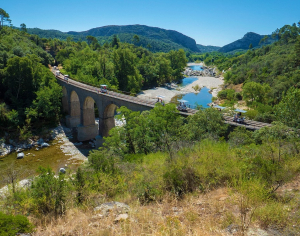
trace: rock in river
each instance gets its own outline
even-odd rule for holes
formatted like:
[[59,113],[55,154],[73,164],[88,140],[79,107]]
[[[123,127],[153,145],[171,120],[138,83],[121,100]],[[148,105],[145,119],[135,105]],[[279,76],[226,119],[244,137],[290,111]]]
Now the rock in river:
[[22,152],[17,154],[17,159],[23,159],[24,157],[24,153]]
[[41,145],[42,149],[44,147],[48,147],[51,146],[47,143],[43,142]]

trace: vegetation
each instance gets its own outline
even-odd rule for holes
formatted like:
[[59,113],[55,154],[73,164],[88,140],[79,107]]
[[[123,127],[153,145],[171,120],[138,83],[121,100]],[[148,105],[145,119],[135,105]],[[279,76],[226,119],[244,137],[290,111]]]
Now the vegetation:
[[[61,98],[61,89],[55,80],[52,74],[47,67],[53,62],[52,56],[41,47],[42,41],[34,36],[30,35],[25,32],[21,32],[8,27],[3,27],[0,32],[1,36],[0,43],[0,72],[1,76],[0,83],[0,107],[1,113],[0,118],[1,130],[4,131],[22,132],[26,125],[30,126],[31,123],[43,125],[44,124],[55,122],[60,114]],[[19,131],[15,129],[19,126]]]
[[[219,212],[220,218],[215,222],[215,227],[226,227],[230,224],[235,223],[239,225],[241,232],[245,232],[255,222],[267,228],[271,226],[277,228],[281,232],[287,232],[293,229],[293,225],[299,225],[299,216],[291,213],[298,210],[299,204],[295,204],[298,194],[286,198],[278,193],[278,189],[298,175],[300,170],[299,159],[299,132],[279,123],[270,128],[266,128],[253,132],[247,131],[243,128],[236,128],[228,137],[228,143],[224,139],[227,130],[226,125],[222,122],[220,113],[212,109],[201,110],[195,115],[185,119],[178,115],[174,106],[158,104],[153,110],[141,113],[131,111],[124,107],[120,108],[120,117],[125,117],[126,125],[111,129],[109,137],[105,138],[105,144],[103,148],[91,152],[89,156],[89,162],[77,170],[76,174],[61,174],[56,178],[50,169],[39,168],[39,176],[34,179],[32,185],[27,189],[17,188],[1,200],[1,209],[7,214],[29,214],[33,217],[35,224],[40,225],[40,220],[65,216],[75,208],[89,211],[99,203],[116,199],[126,199],[127,203],[132,203],[149,206],[158,203],[162,203],[169,195],[181,201],[195,194],[207,193],[217,188],[226,188],[231,189],[233,195],[232,204],[237,206],[239,210],[237,214],[229,216],[230,211]],[[196,211],[194,215],[186,216],[185,223],[192,227],[193,222],[198,224],[200,219]],[[148,229],[150,233],[160,229],[153,226]],[[119,232],[125,232],[127,228],[122,228]],[[184,234],[189,231],[182,228]]]
[[[284,27],[273,34],[279,40],[274,44],[242,54],[226,55],[214,52],[200,55],[207,64],[216,64],[220,70],[226,70],[225,79],[228,84],[244,83],[242,93],[236,93],[231,87],[218,93],[218,98],[236,102],[243,98],[252,109],[247,115],[263,120],[279,120],[271,126],[252,132],[239,127],[230,132],[228,125],[224,123],[220,112],[212,108],[201,110],[186,119],[180,116],[174,104],[163,105],[159,103],[151,110],[140,113],[121,107],[118,111],[118,118],[127,120],[125,125],[111,129],[101,148],[90,153],[87,162],[74,173],[68,172],[57,175],[49,168],[39,168],[29,187],[17,186],[17,172],[12,170],[9,177],[12,185],[0,194],[0,234],[7,235],[32,232],[34,223],[40,233],[46,236],[46,231],[59,235],[84,235],[93,234],[114,235],[145,234],[178,235],[219,233],[226,228],[236,225],[240,233],[245,235],[249,228],[258,225],[262,228],[275,230],[282,234],[300,234],[299,191],[289,192],[280,191],[287,183],[299,177],[300,171],[299,107],[300,101],[299,78],[299,26]],[[31,136],[31,125],[55,121],[60,113],[61,90],[47,67],[54,60],[63,66],[62,71],[83,82],[94,84],[105,83],[113,88],[135,93],[143,87],[157,85],[180,79],[182,70],[186,63],[186,53],[182,50],[156,54],[136,45],[142,40],[137,34],[132,37],[134,44],[122,43],[115,34],[110,42],[102,45],[93,34],[86,37],[87,42],[74,42],[70,37],[63,41],[52,39],[44,39],[26,33],[26,26],[22,25],[22,31],[1,26],[0,51],[0,118],[2,130],[18,128],[21,140]],[[115,200],[124,201],[137,209],[130,212],[130,220],[119,221],[113,218],[116,209],[102,215],[93,213],[95,207],[102,203]],[[211,192],[226,190],[227,201],[211,198]],[[186,211],[177,210],[183,202],[192,202]],[[206,220],[206,210],[210,212],[211,218]],[[9,18],[7,13],[0,11],[4,17]],[[199,55],[188,54],[195,59]],[[210,201],[203,201],[205,197]],[[278,68],[283,63],[284,67]]]
[[31,233],[33,229],[33,226],[25,216],[19,215],[14,216],[12,215],[6,215],[1,212],[0,213],[0,234],[3,236],[8,236],[15,235],[18,233]]
[[[172,30],[167,30],[155,27],[151,27],[143,25],[126,25],[124,26],[108,26],[100,27],[92,29],[82,32],[70,32],[64,33],[60,31],[54,30],[44,30],[36,28],[32,29],[27,29],[29,33],[37,35],[40,37],[45,38],[52,39],[56,38],[60,40],[65,40],[69,37],[72,37],[74,41],[78,42],[81,41],[87,41],[87,36],[92,36],[102,45],[113,40],[114,35],[117,35],[120,40],[120,42],[133,44],[140,47],[146,48],[152,52],[168,52],[171,50],[176,50],[183,49],[186,51],[199,52],[199,49],[197,48],[195,40],[180,33]],[[138,36],[139,40],[135,40],[135,35]]]
[[[244,100],[244,104],[250,108],[246,115],[249,118],[259,121],[265,122],[280,121],[290,126],[299,127],[296,121],[299,120],[298,111],[293,112],[291,107],[297,108],[299,101],[297,94],[300,87],[300,70],[299,66],[300,50],[300,24],[287,25],[277,30],[271,35],[262,38],[260,44],[262,48],[252,48],[243,51],[227,53],[215,52],[199,54],[189,54],[188,58],[193,61],[201,60],[208,66],[217,66],[219,73],[223,73],[224,77],[226,90],[219,92],[218,97],[225,106],[232,106],[241,100]],[[266,45],[266,41],[268,43],[272,42],[272,44]],[[236,88],[241,88],[242,90]]]
[[[88,36],[88,44],[84,42],[75,42],[71,41],[63,42],[55,40],[49,40],[48,44],[55,53],[57,62],[63,66],[63,72],[67,73],[73,78],[83,82],[92,84],[96,86],[100,84],[107,84],[112,89],[118,89],[122,91],[134,93],[139,92],[142,87],[150,87],[159,85],[173,81],[178,81],[182,79],[182,72],[187,63],[185,52],[181,49],[177,51],[171,51],[167,53],[152,53],[146,49],[131,44],[121,43],[115,34],[110,44],[107,44],[102,47],[93,36]],[[57,41],[61,43],[59,47],[54,47]]]

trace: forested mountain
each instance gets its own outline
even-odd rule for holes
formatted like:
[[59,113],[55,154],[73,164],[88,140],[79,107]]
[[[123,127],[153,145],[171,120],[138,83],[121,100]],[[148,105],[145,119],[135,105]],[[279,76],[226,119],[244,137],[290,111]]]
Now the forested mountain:
[[300,128],[300,45],[300,21],[298,24],[288,25],[276,30],[271,36],[278,40],[270,45],[265,45],[257,49],[250,49],[245,53],[232,55],[221,53],[212,53],[206,57],[204,61],[208,65],[214,64],[218,67],[219,71],[226,71],[224,78],[227,86],[234,85],[243,84],[242,89],[242,95],[243,99],[252,110],[252,118],[257,120],[269,122],[278,119],[290,126],[294,126]]
[[[238,50],[248,50],[250,46],[250,48],[254,48],[258,46],[260,46],[261,40],[265,38],[267,36],[263,35],[261,35],[251,32],[249,32],[245,34],[243,38],[235,41],[222,47],[217,51],[222,52],[224,52],[225,53]],[[274,42],[274,39],[271,39],[269,36],[268,40],[264,41],[264,45]]]
[[[121,42],[134,43],[135,45],[144,47],[154,52],[162,51],[163,52],[167,52],[171,50],[177,50],[181,48],[189,51],[196,52],[200,52],[196,44],[195,40],[183,34],[173,30],[166,30],[161,28],[155,27],[151,27],[143,25],[134,25],[116,26],[112,26],[107,26],[95,28],[85,31],[80,32],[76,32],[72,31],[64,33],[56,30],[43,30],[35,28],[33,29],[28,29],[29,33],[38,35],[41,37],[52,38],[65,39],[71,36],[75,41],[84,40],[86,41],[86,36],[92,36],[97,38],[101,45],[105,44],[104,43],[112,40],[113,35],[117,35]],[[139,38],[133,38],[136,34]]]
[[216,46],[212,46],[210,45],[206,46],[199,44],[197,44],[197,46],[201,53],[212,52],[217,51],[222,47]]

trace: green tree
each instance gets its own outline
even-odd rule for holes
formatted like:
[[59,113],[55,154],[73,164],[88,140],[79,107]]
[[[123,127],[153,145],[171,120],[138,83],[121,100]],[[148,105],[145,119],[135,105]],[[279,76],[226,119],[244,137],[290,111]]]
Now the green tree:
[[23,107],[29,107],[35,95],[34,93],[36,90],[34,84],[33,64],[31,60],[25,57],[22,58],[18,57],[14,57],[10,59],[9,58],[5,72],[4,85],[7,89],[5,95],[9,102],[12,103],[14,108]]
[[119,41],[120,41],[118,37],[116,36],[118,35],[113,35],[113,38],[111,42],[111,47],[115,47],[118,48],[119,46]]
[[0,28],[3,28],[4,24],[4,22],[9,22],[10,24],[11,20],[9,19],[9,15],[4,9],[0,8]]
[[300,66],[300,37],[299,35],[295,44],[296,61],[296,66]]
[[64,214],[65,208],[66,198],[65,196],[67,184],[66,186],[65,174],[60,173],[58,178],[55,177],[55,173],[52,171],[50,167],[47,168],[39,167],[38,171],[39,175],[33,182],[31,188],[31,192],[33,199],[33,201],[36,206],[38,211],[43,214],[48,213],[55,213],[56,216]]
[[183,49],[178,49],[180,50],[176,51],[171,50],[167,55],[167,56],[170,61],[170,65],[172,69],[172,77],[174,80],[178,80],[182,79],[182,74],[181,74],[183,70],[186,66],[187,61],[186,56],[186,55]]
[[26,24],[22,23],[21,25],[20,23],[20,27],[21,31],[26,32],[27,32]]
[[182,136],[181,133],[181,129],[183,125],[183,118],[179,114],[175,104],[166,104],[165,106],[160,103],[156,103],[155,107],[150,111],[148,116],[151,133],[152,139],[156,147],[161,150],[166,151],[169,153],[171,159],[173,158],[176,147],[181,140]]
[[193,115],[188,117],[187,120],[188,124],[185,125],[184,128],[185,129],[187,134],[187,138],[190,140],[200,140],[204,138],[212,137],[213,138],[217,138],[225,134],[226,130],[227,130],[227,126],[223,121],[222,113],[221,113],[217,110],[213,108],[208,108],[204,110],[200,110],[195,114]]
[[133,38],[134,45],[135,44],[137,44],[140,40],[139,36],[138,35],[134,35]]
[[300,89],[295,88],[291,87],[288,91],[283,97],[280,103],[279,104],[275,106],[275,115],[277,119],[286,125],[292,127],[300,128]]
[[264,84],[262,85],[259,83],[254,82],[250,81],[252,82],[245,83],[243,87],[243,96],[244,100],[248,101],[249,103],[249,99],[251,102],[256,101],[262,103],[266,103],[266,100],[271,89],[269,85],[268,84]]
[[12,215],[7,215],[1,212],[0,213],[0,235],[4,236],[8,236],[21,234],[24,233],[30,233],[32,232],[34,227],[25,216],[19,215],[14,216]]

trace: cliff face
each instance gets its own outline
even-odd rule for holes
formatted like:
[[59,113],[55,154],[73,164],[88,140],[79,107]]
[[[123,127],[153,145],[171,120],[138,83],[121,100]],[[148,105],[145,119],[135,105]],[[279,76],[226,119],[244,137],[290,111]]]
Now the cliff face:
[[265,37],[265,35],[261,35],[251,32],[249,32],[245,34],[243,38],[235,41],[231,43],[224,46],[217,51],[222,52],[228,52],[240,49],[246,50],[249,49],[249,45],[252,44],[253,47],[255,47],[259,46],[259,43],[261,39]]
[[166,30],[161,28],[155,27],[151,27],[143,25],[129,25],[121,26],[113,25],[111,26],[107,26],[95,28],[85,31],[81,32],[77,32],[71,31],[66,34],[73,35],[81,35],[85,36],[90,35],[96,37],[109,37],[113,35],[118,35],[121,40],[123,35],[134,34],[147,38],[151,40],[158,40],[164,43],[172,43],[176,44],[180,47],[190,50],[194,52],[200,52],[196,44],[195,40],[183,34],[173,30]]

